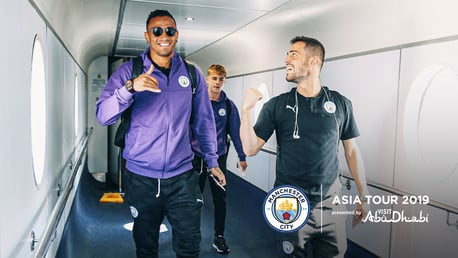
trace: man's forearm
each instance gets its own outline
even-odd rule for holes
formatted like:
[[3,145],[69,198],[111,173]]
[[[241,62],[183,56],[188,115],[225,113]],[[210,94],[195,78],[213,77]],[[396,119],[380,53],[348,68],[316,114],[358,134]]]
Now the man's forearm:
[[243,148],[243,150],[247,156],[252,156],[256,155],[259,151],[260,150],[258,138],[253,128],[251,120],[250,110],[242,110],[241,118],[240,135],[241,140]]

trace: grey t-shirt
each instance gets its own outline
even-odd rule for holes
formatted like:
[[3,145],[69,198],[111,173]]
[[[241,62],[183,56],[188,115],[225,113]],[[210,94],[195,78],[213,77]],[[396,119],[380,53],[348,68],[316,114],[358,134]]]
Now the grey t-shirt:
[[[275,186],[282,185],[293,185],[303,189],[310,201],[312,208],[320,200],[321,184],[325,195],[337,176],[339,167],[338,154],[338,140],[344,140],[360,136],[353,114],[351,101],[335,91],[331,91],[324,86],[317,97],[307,97],[297,94],[297,104],[296,100],[296,87],[289,92],[273,98],[264,104],[254,128],[257,135],[264,140],[267,141],[275,130],[277,139],[276,179]],[[300,138],[296,139],[293,135],[295,128],[296,112],[296,104],[299,109],[297,120],[297,133]]]

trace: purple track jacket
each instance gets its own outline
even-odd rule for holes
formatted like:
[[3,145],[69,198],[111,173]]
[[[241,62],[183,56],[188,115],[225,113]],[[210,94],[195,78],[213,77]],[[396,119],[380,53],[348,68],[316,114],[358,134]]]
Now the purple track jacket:
[[[158,69],[154,70],[152,74],[159,82],[160,94],[147,91],[131,93],[124,87],[126,81],[132,77],[133,61],[125,62],[111,75],[96,104],[96,116],[100,124],[104,126],[114,124],[121,116],[122,112],[132,105],[130,129],[126,135],[126,143],[123,155],[127,162],[126,166],[128,170],[141,175],[153,178],[169,178],[185,172],[192,168],[193,153],[191,149],[190,129],[194,133],[201,145],[204,159],[210,167],[217,167],[217,148],[215,124],[212,107],[209,99],[205,80],[201,72],[196,67],[197,77],[196,93],[193,97],[190,78],[186,65],[180,56],[176,52],[172,59],[172,66],[168,77]],[[152,63],[148,49],[141,54],[143,58],[143,73],[147,71]],[[190,124],[191,112],[194,112],[192,124]]]

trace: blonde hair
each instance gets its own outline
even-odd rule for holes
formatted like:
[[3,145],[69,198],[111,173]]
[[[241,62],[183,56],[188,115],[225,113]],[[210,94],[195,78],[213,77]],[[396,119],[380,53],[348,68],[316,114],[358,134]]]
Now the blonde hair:
[[227,74],[226,71],[225,67],[219,64],[212,64],[207,70],[207,75],[210,75],[211,71],[213,71],[218,74],[224,76],[225,78]]

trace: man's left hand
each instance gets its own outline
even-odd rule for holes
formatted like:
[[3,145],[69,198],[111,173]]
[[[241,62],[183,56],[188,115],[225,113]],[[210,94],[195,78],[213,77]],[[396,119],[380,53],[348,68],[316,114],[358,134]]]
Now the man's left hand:
[[356,207],[354,216],[353,221],[353,227],[354,227],[358,224],[362,223],[362,220],[366,217],[368,212],[366,210],[363,206],[369,206],[365,204],[367,203],[363,203],[361,204],[357,204],[357,207]]
[[214,168],[210,168],[210,172],[213,177],[215,177],[220,184],[224,187],[226,185],[226,181],[225,176],[219,167],[212,167]]

